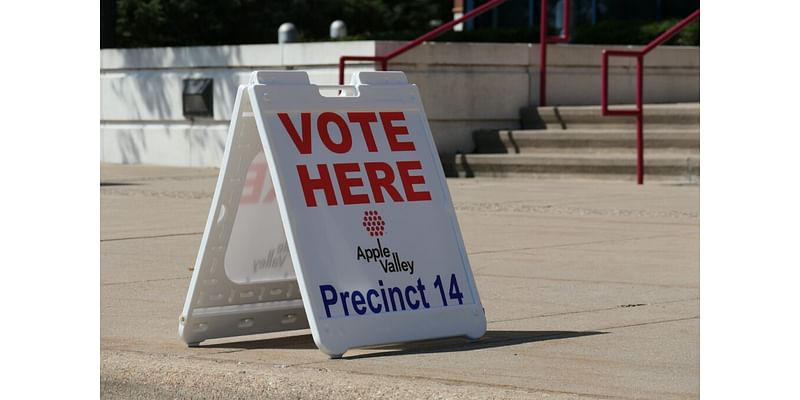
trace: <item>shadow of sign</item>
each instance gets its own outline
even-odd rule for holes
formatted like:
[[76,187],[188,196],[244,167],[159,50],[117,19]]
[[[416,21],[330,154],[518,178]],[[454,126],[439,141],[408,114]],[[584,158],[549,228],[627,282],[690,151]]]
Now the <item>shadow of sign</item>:
[[100,187],[124,186],[136,186],[140,185],[139,183],[129,182],[121,182],[105,181],[101,181],[100,183]]
[[[565,339],[604,334],[608,332],[590,331],[515,331],[489,330],[481,339],[473,341],[462,337],[430,340],[391,345],[369,347],[380,352],[353,355],[342,357],[349,360],[379,357],[418,354],[426,354],[468,351],[491,348],[511,346],[528,343]],[[310,334],[296,336],[202,346],[208,348],[245,349],[273,349],[312,350],[317,348]]]

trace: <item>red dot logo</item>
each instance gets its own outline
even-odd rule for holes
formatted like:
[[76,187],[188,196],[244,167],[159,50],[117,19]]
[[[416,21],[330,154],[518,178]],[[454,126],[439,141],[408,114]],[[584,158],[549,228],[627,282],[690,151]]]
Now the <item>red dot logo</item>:
[[365,210],[364,213],[362,225],[370,236],[376,237],[383,236],[385,232],[385,222],[376,210]]

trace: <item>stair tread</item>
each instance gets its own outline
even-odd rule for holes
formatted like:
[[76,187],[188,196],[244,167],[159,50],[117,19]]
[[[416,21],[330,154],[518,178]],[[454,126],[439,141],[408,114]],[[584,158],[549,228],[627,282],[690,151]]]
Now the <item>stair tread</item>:
[[[520,110],[522,126],[529,128],[541,128],[545,127],[554,128],[562,127],[573,128],[585,128],[593,126],[618,127],[633,127],[636,116],[603,116],[599,105],[591,105],[589,106],[559,106],[537,107],[525,107]],[[646,130],[657,127],[699,126],[700,120],[700,108],[699,103],[676,103],[672,104],[644,104],[643,113]],[[612,105],[611,110],[632,109],[634,105]]]
[[[613,137],[631,135],[635,137],[636,129],[617,129],[527,129],[499,130],[500,133],[510,133],[513,135],[536,136],[562,136],[566,137],[577,136],[584,136],[602,139],[606,137]],[[684,137],[699,136],[700,132],[699,128],[691,129],[647,129],[643,132],[645,137],[650,137],[673,136]]]
[[[527,129],[503,129],[478,131],[473,135],[476,153],[459,155],[446,161],[448,168],[464,176],[519,176],[556,177],[576,176],[601,179],[628,179],[635,175],[637,159],[635,117],[603,117],[598,106],[558,106],[554,107],[540,107],[532,111],[521,110],[521,123]],[[678,103],[674,104],[652,104],[644,106],[645,127],[644,131],[645,147],[644,162],[646,175],[660,179],[675,179],[683,181],[698,181],[700,172],[700,126],[699,103]],[[619,109],[633,106],[619,105],[611,108]]]
[[[512,161],[516,161],[535,160],[539,159],[546,160],[571,159],[580,160],[635,160],[636,156],[635,152],[618,153],[614,152],[592,153],[549,152],[544,154],[521,153],[506,153],[484,154],[476,153],[463,155],[469,159]],[[645,160],[673,160],[700,159],[699,154],[695,153],[654,153],[650,154],[645,150]]]
[[[692,102],[686,103],[657,103],[643,104],[643,109],[645,113],[649,110],[652,111],[683,111],[694,112],[700,110],[700,103]],[[575,110],[579,111],[590,110],[601,110],[601,105],[583,105],[581,106],[553,106],[537,107],[540,109],[557,109],[560,111],[566,111]],[[635,104],[612,104],[608,106],[611,109],[631,109],[635,108]]]

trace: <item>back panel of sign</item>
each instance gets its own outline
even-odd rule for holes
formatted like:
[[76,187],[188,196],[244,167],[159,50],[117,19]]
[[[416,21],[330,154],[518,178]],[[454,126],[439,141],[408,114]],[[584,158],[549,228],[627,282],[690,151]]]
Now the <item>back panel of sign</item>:
[[307,328],[308,324],[291,260],[272,181],[248,96],[242,86],[238,93],[217,186],[179,325],[179,335],[191,346],[207,339]]
[[454,336],[482,337],[486,322],[437,152],[416,86],[408,83],[401,72],[361,72],[354,75],[353,84],[336,97],[321,96],[320,87],[310,84],[305,71],[263,71],[256,73],[248,90],[268,160],[292,259],[315,342],[324,352],[336,358],[352,347]]

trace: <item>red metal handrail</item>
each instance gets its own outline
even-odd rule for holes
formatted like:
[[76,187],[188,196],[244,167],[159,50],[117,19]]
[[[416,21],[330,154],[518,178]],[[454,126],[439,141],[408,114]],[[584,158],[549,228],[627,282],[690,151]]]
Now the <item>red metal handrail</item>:
[[547,43],[566,43],[569,39],[570,4],[570,0],[563,0],[564,11],[562,17],[562,30],[560,36],[548,36],[548,0],[541,0],[540,19],[540,75],[539,98],[539,106],[546,106],[546,73]]
[[[384,71],[388,69],[388,61],[402,54],[426,41],[436,37],[449,30],[454,26],[467,20],[471,19],[504,3],[507,0],[490,0],[460,17],[440,26],[425,34],[384,55],[376,56],[341,56],[339,62],[339,84],[343,86],[346,61],[371,61],[378,62],[380,70]],[[569,36],[570,0],[563,0],[564,9],[561,34],[557,36],[547,36],[547,0],[541,0],[540,37],[540,94],[539,103],[544,107],[546,95],[546,43],[562,43],[568,41]]]
[[[661,44],[668,40],[700,16],[699,9],[656,38],[640,50],[615,50],[603,49],[601,59],[601,112],[603,116],[636,116],[637,142],[637,184],[643,184],[644,169],[643,117],[643,67],[644,56]],[[610,56],[629,57],[636,58],[637,65],[636,76],[636,109],[608,109],[608,64]]]
[[339,62],[339,84],[344,85],[344,70],[346,61],[374,61],[380,63],[380,70],[387,71],[388,61],[400,55],[417,46],[425,41],[438,36],[449,30],[454,26],[460,23],[473,18],[505,2],[507,0],[490,0],[460,17],[442,25],[419,37],[384,55],[378,56],[341,56]]

